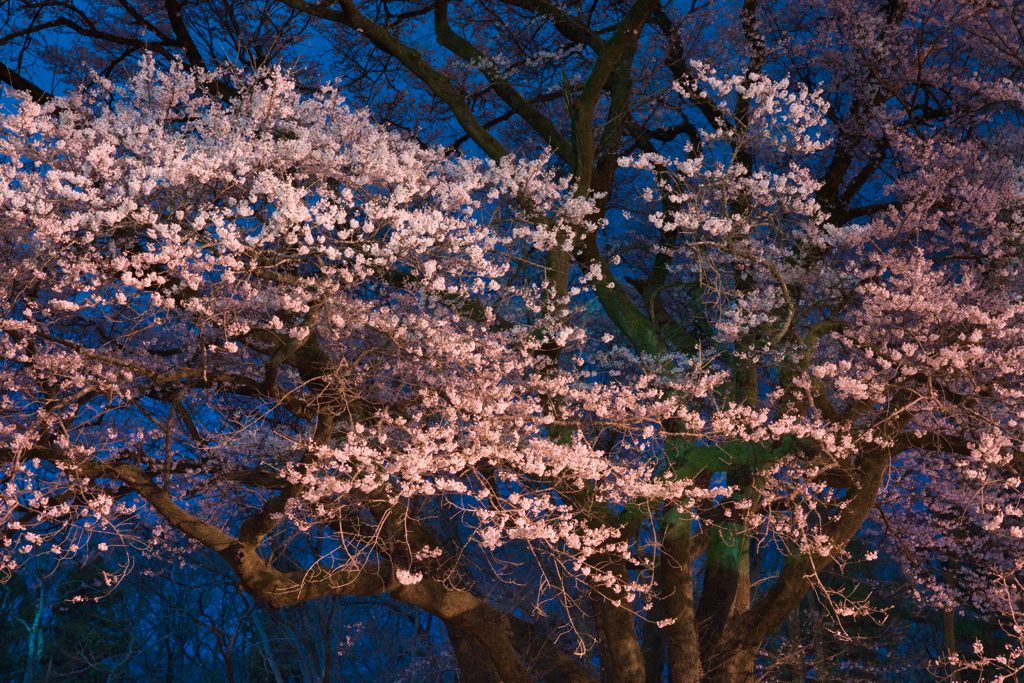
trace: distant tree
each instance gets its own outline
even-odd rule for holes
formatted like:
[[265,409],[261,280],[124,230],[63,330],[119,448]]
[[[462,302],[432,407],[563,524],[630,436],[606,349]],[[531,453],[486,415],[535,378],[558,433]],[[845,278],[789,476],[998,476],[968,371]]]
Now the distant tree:
[[0,623],[4,624],[0,637],[0,680],[24,683],[67,680],[82,681],[106,681],[124,669],[132,654],[133,625],[125,608],[125,593],[112,593],[104,578],[111,575],[103,560],[94,558],[79,565],[56,566],[43,556],[9,578],[0,588]]
[[0,631],[0,654],[0,672],[7,680],[20,681],[25,678],[27,669],[32,669],[41,658],[42,649],[45,642],[43,630],[43,613],[38,592],[34,595],[30,585],[21,574],[13,574],[0,588],[0,611],[3,627]]
[[42,578],[54,595],[54,600],[48,607],[48,630],[41,656],[49,681],[65,680],[86,683],[104,683],[124,671],[133,654],[132,639],[133,635],[132,608],[126,603],[127,593],[113,591],[104,579],[112,573],[102,560],[95,559],[85,564],[71,567],[59,575]]

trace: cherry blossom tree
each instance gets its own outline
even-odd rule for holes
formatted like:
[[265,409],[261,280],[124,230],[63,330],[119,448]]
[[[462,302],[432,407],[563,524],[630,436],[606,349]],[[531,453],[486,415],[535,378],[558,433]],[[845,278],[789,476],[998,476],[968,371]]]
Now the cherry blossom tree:
[[[197,20],[168,6],[164,48],[121,87],[110,81],[124,60],[111,54],[83,89],[57,100],[37,87],[3,123],[5,288],[3,421],[7,568],[33,553],[170,552],[194,542],[218,552],[248,594],[277,607],[325,596],[387,595],[442,620],[464,680],[748,681],[759,649],[813,588],[839,617],[873,607],[822,580],[824,570],[858,558],[849,544],[867,519],[889,531],[866,554],[898,558],[922,599],[953,615],[965,606],[1012,621],[1019,613],[1022,322],[1019,39],[1017,10],[994,3],[806,3],[681,6],[647,1],[570,7],[548,2],[317,5],[288,0],[287,7],[331,34],[348,79],[313,93],[274,70],[198,72],[183,67],[237,62],[185,41]],[[10,33],[10,46],[50,30],[41,20]],[[751,577],[751,554],[780,558],[767,576]],[[95,27],[75,33],[103,45],[121,44]],[[947,652],[981,660],[952,638]],[[345,109],[341,91],[367,109]]]
[[[5,233],[10,303],[5,324],[5,520],[9,569],[38,550],[69,558],[90,548],[167,548],[174,531],[219,553],[238,575],[241,589],[276,607],[324,596],[389,594],[443,618],[453,638],[474,638],[493,648],[500,677],[524,670],[492,608],[461,584],[459,557],[435,538],[430,521],[444,514],[485,553],[512,541],[553,546],[550,556],[565,574],[594,577],[631,595],[643,592],[642,582],[614,575],[599,558],[628,550],[615,524],[580,525],[579,514],[596,503],[647,512],[659,501],[683,496],[690,484],[657,470],[644,454],[662,418],[688,413],[678,396],[711,391],[714,375],[651,370],[634,358],[608,359],[627,378],[610,384],[588,381],[589,371],[553,367],[545,346],[584,344],[583,331],[548,313],[567,303],[535,286],[514,283],[517,245],[555,239],[560,224],[583,221],[593,204],[574,195],[540,163],[457,161],[375,126],[328,88],[305,100],[278,71],[238,84],[239,98],[225,107],[202,93],[211,76],[158,72],[149,61],[124,91],[108,86],[40,106],[27,100],[4,122],[11,229]],[[317,526],[333,530],[329,546],[291,559],[308,565],[288,572],[277,568],[292,536]],[[598,449],[585,436],[613,429],[624,435],[613,453]]]

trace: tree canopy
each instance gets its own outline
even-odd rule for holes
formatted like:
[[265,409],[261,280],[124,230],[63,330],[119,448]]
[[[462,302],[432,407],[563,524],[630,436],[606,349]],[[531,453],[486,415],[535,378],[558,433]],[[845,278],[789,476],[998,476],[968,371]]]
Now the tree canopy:
[[[993,2],[555,3],[546,1],[277,3],[36,3],[10,6],[0,79],[23,93],[0,123],[0,278],[6,298],[0,322],[0,464],[5,571],[41,554],[68,559],[216,553],[247,595],[278,608],[319,598],[385,596],[441,621],[463,681],[752,682],[759,654],[814,590],[838,625],[878,609],[862,564],[883,555],[913,584],[915,599],[942,612],[950,675],[1016,676],[1017,656],[956,642],[957,615],[988,620],[1017,639],[1023,552],[1024,306],[1020,8]],[[44,67],[60,88],[37,85]],[[799,662],[778,675],[802,678]]]

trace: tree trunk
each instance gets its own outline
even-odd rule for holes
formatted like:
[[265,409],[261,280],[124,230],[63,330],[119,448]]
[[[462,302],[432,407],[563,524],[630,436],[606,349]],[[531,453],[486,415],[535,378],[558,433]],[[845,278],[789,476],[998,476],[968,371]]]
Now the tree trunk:
[[508,618],[512,631],[515,649],[529,666],[536,678],[547,683],[597,683],[597,677],[592,674],[585,665],[563,650],[540,628],[524,620],[512,616]]
[[402,585],[391,591],[392,597],[402,602],[419,608],[443,620],[458,661],[464,682],[497,681],[504,683],[529,683],[533,678],[512,644],[513,636],[509,616],[489,606],[480,598],[465,590],[452,589],[432,580],[425,579],[413,585]]
[[664,558],[655,570],[655,581],[661,593],[655,600],[653,607],[647,614],[641,630],[641,647],[644,663],[646,683],[664,683],[667,645],[665,630],[657,625],[666,618],[666,608],[664,596]]
[[675,620],[665,628],[668,648],[669,683],[700,683],[702,679],[700,649],[694,609],[690,527],[690,515],[682,515],[682,520],[667,527],[663,544],[662,567],[663,576],[662,589],[666,617]]
[[712,670],[708,671],[703,683],[745,683],[748,679],[749,674],[748,669],[755,656],[758,649],[755,645],[738,648],[727,658],[720,659]]
[[[750,587],[751,589],[750,537],[749,533],[744,532],[741,537],[738,567],[738,576],[735,596],[730,614],[730,619],[750,609],[751,602]],[[744,667],[745,674],[740,683],[754,683],[754,660],[756,652],[752,652]]]
[[[622,594],[606,586],[598,584],[591,587],[591,596],[594,608],[599,644],[602,683],[645,683],[645,670],[643,657],[637,637],[634,621],[634,614]],[[627,578],[620,562],[609,561],[601,570],[610,570],[617,576],[623,579]]]
[[488,655],[480,642],[469,632],[445,620],[444,622],[450,642],[453,648],[459,671],[459,683],[503,683],[494,669],[490,664]]
[[701,661],[707,664],[721,639],[727,621],[731,615],[740,579],[740,557],[743,545],[742,540],[744,533],[743,525],[735,522],[727,522],[712,529],[706,559],[703,586],[696,614],[696,620],[699,636]]

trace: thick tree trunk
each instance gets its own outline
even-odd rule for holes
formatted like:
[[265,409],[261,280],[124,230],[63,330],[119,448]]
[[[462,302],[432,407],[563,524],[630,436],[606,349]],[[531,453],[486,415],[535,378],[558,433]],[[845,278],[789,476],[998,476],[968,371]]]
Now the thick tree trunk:
[[[598,638],[602,683],[645,683],[645,666],[634,622],[634,614],[623,594],[601,584],[591,585],[591,595]],[[629,577],[620,559],[598,563],[599,569],[612,572],[623,581]]]
[[669,683],[701,683],[701,671],[700,648],[694,609],[690,527],[689,515],[684,515],[682,520],[667,529],[663,543],[662,570],[662,592],[665,608],[665,616],[675,620],[665,628],[668,650]]
[[742,549],[743,525],[733,522],[728,522],[712,530],[706,559],[702,592],[696,613],[696,622],[699,635],[701,661],[707,663],[722,637],[726,623],[731,615],[740,577],[740,556]]
[[666,619],[666,610],[665,601],[663,597],[665,584],[663,570],[664,558],[655,572],[655,580],[659,588],[661,595],[656,599],[652,608],[647,614],[641,630],[641,648],[645,669],[646,683],[664,683],[667,646],[665,630],[659,627],[658,623]]
[[[741,539],[741,544],[737,567],[738,573],[736,592],[729,618],[735,617],[749,610],[751,603],[751,597],[750,593],[751,583],[750,549],[750,533],[743,532]],[[752,652],[744,667],[745,675],[741,678],[742,683],[754,683],[754,657],[756,653]]]
[[448,588],[435,581],[425,579],[415,584],[399,586],[391,592],[392,597],[405,603],[418,607],[443,620],[454,650],[463,682],[530,683],[533,679],[512,643],[513,635],[508,616],[489,606],[480,598],[467,591]]
[[615,605],[613,596],[602,596],[595,591],[594,601],[595,613],[598,629],[602,683],[645,683],[645,671],[643,658],[636,635],[633,612],[626,608]]
[[491,665],[486,651],[481,644],[471,633],[444,620],[447,633],[454,652],[459,671],[459,682],[464,683],[502,683],[496,671]]
[[725,659],[720,659],[707,674],[702,683],[745,683],[748,679],[749,674],[748,669],[756,654],[758,648],[754,646],[747,646],[736,649],[732,655]]
[[[500,683],[529,683],[532,679],[526,667],[512,646],[511,641],[511,629],[506,616],[494,610],[484,609],[478,612],[445,621],[450,637],[454,632],[465,657],[467,648],[472,647],[476,653],[490,663],[491,669]],[[473,663],[474,676],[462,678],[465,683],[491,680],[478,677],[475,663]],[[474,653],[473,661],[478,657]]]
[[509,622],[512,630],[514,647],[522,659],[526,662],[537,679],[546,683],[597,683],[597,678],[587,667],[561,648],[538,627],[514,616],[509,616]]

